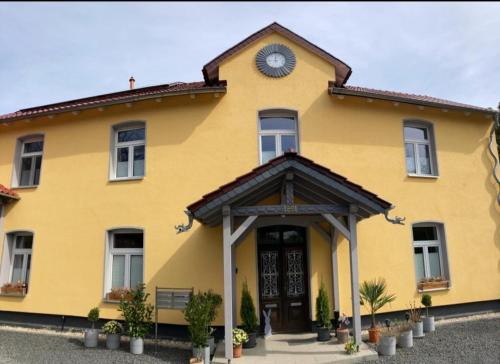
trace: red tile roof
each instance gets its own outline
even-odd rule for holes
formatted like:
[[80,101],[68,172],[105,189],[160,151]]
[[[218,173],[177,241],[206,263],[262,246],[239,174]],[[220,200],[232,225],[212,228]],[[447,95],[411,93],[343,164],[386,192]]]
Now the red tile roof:
[[19,198],[18,194],[14,191],[0,184],[0,197],[2,196],[15,199],[19,199]]
[[495,113],[495,110],[491,109],[452,101],[435,97],[399,92],[347,85],[343,87],[335,87],[331,81],[329,89],[330,94],[353,96],[359,96],[377,99],[395,101],[433,107],[438,107],[454,109],[462,109],[468,111],[477,111],[491,113]]
[[179,82],[169,84],[165,84],[112,93],[95,96],[35,107],[23,109],[13,113],[0,115],[0,121],[8,121],[33,117],[49,114],[72,111],[102,106],[112,104],[123,103],[147,99],[150,98],[189,93],[218,92],[225,92],[225,83],[221,83],[217,85],[207,86],[204,81],[187,83]]

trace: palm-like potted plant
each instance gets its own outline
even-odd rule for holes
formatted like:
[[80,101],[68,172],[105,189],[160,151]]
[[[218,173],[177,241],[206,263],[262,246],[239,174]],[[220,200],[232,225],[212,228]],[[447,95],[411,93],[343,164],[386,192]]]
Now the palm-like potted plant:
[[210,349],[210,354],[213,355],[216,349],[215,344],[215,339],[214,335],[215,329],[211,326],[217,317],[218,309],[222,303],[222,297],[218,294],[210,290],[206,293],[206,299],[208,300],[209,308],[209,337],[208,342]]
[[421,308],[416,306],[415,302],[414,301],[413,306],[410,302],[410,307],[408,312],[410,319],[413,323],[413,327],[412,332],[413,338],[421,338],[425,336],[425,335],[423,331],[423,325],[421,317]]
[[232,330],[233,348],[233,358],[237,358],[241,357],[242,353],[242,344],[246,343],[248,340],[248,336],[246,332],[242,329],[236,328]]
[[371,320],[371,326],[369,330],[369,341],[375,343],[379,342],[379,336],[380,330],[376,327],[375,316],[376,312],[388,303],[393,302],[397,297],[393,294],[387,294],[386,291],[387,288],[385,280],[386,279],[380,278],[369,281],[363,281],[360,287],[361,304],[368,305],[368,309],[370,310]]
[[349,331],[348,326],[350,322],[347,316],[348,315],[342,314],[339,318],[338,322],[340,326],[336,329],[336,333],[337,339],[339,344],[347,344],[349,341]]
[[106,333],[106,347],[111,350],[119,348],[120,344],[120,336],[123,331],[123,327],[118,321],[112,320],[105,323],[102,328],[104,333]]
[[252,297],[249,291],[247,281],[243,283],[241,304],[240,311],[240,315],[242,322],[242,327],[244,331],[248,334],[248,342],[243,344],[243,348],[254,348],[256,345],[256,341],[258,325],[258,321],[255,308]]
[[203,359],[204,362],[208,364],[210,361],[210,348],[208,344],[209,336],[210,324],[212,316],[212,306],[207,294],[200,292],[192,295],[184,311],[184,317],[188,324],[188,329],[191,339],[193,347],[193,355],[199,360]]
[[144,338],[148,333],[152,325],[152,319],[153,305],[147,302],[149,294],[145,293],[145,284],[140,284],[135,289],[130,290],[130,301],[123,296],[120,301],[119,309],[126,323],[128,334],[130,338],[130,352],[133,354],[143,354]]
[[331,326],[330,311],[329,302],[325,286],[323,280],[321,282],[317,298],[316,299],[316,319],[318,327],[317,331],[318,335],[317,340],[320,341],[326,341],[330,340],[330,330]]
[[95,324],[99,319],[99,308],[97,307],[93,307],[89,312],[87,317],[90,322],[91,322],[91,328],[86,330],[84,336],[84,341],[85,347],[92,348],[97,347],[99,330],[95,328]]
[[435,331],[435,329],[434,316],[429,316],[429,309],[432,305],[432,297],[428,294],[424,294],[421,299],[421,303],[425,306],[426,310],[426,316],[423,317],[423,331],[427,333]]

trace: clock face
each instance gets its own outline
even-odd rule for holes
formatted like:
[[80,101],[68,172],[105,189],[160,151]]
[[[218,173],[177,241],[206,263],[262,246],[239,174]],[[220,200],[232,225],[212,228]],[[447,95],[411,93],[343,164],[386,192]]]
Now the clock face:
[[291,73],[295,66],[296,61],[294,53],[287,46],[280,44],[271,44],[261,49],[256,56],[256,66],[264,75],[275,78],[283,77]]

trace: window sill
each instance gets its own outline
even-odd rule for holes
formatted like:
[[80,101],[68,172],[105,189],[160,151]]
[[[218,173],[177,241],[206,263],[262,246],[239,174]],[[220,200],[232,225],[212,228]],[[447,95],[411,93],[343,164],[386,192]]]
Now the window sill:
[[439,291],[446,291],[450,290],[450,287],[441,287],[439,288],[434,288],[422,289],[418,289],[416,290],[420,293],[432,292]]
[[411,174],[407,174],[408,177],[415,178],[433,179],[438,179],[439,177],[439,175],[427,175]]
[[112,304],[118,305],[120,304],[120,300],[112,300],[105,298],[103,298],[102,301],[103,303]]
[[116,178],[113,178],[109,179],[109,182],[117,182],[128,181],[132,181],[143,180],[144,178],[144,176],[139,176],[137,177]]
[[28,185],[26,186],[19,186],[11,187],[12,190],[23,189],[35,189],[40,185]]
[[17,293],[0,293],[0,297],[12,297],[23,298],[28,294],[26,293],[21,294]]

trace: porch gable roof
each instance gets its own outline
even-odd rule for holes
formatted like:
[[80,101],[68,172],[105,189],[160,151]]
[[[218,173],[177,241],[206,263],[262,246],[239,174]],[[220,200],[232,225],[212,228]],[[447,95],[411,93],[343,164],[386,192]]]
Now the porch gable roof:
[[0,206],[2,202],[2,200],[6,200],[4,201],[8,202],[12,200],[18,200],[19,198],[18,194],[14,191],[0,184]]
[[323,166],[293,152],[288,152],[283,155],[274,159],[262,165],[209,193],[187,207],[190,214],[199,222],[213,226],[220,224],[222,220],[222,207],[226,205],[233,206],[242,206],[256,204],[269,196],[281,192],[287,173],[292,172],[295,195],[308,202],[316,204],[325,204],[343,206],[355,205],[359,207],[358,218],[364,218],[381,213],[385,213],[393,207],[391,203],[386,201],[355,183]]

